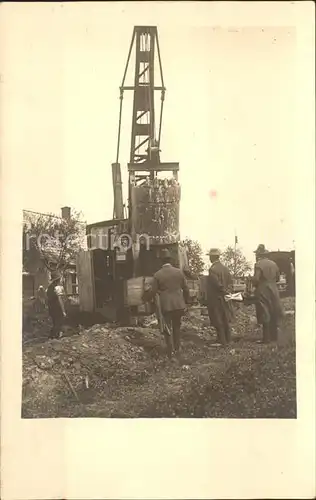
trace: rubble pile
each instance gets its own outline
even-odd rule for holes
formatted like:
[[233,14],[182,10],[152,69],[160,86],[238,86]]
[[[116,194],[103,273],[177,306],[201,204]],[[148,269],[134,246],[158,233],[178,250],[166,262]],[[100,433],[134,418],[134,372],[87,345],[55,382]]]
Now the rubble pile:
[[148,177],[143,184],[131,187],[132,211],[133,230],[139,235],[146,234],[150,236],[152,244],[170,244],[179,241],[179,208],[181,191],[180,185],[174,178],[170,179],[160,179],[156,178],[151,181]]
[[[79,331],[76,335],[24,346],[23,353],[23,405],[27,416],[29,406],[36,410],[38,416],[45,415],[48,405],[55,414],[63,410],[64,404],[70,401],[84,402],[96,397],[102,398],[111,396],[111,392],[119,390],[120,386],[132,382],[140,383],[145,375],[154,368],[150,362],[152,356],[148,355],[148,351],[153,350],[157,345],[158,337],[158,347],[163,348],[159,332],[146,329],[122,328],[116,328],[104,325],[95,325],[88,329]],[[143,338],[142,346],[137,345],[137,337],[141,334]],[[150,339],[146,346],[146,334]]]
[[[260,336],[252,309],[239,304],[235,309],[233,343],[228,349],[214,348],[215,332],[210,328],[208,319],[199,308],[191,308],[183,320],[181,361],[169,361],[166,355],[165,344],[158,327],[155,316],[145,318],[141,327],[118,327],[108,324],[97,324],[89,328],[79,328],[70,336],[59,339],[23,345],[23,397],[22,414],[24,418],[39,417],[173,417],[238,416],[241,412],[246,417],[280,415],[293,415],[295,411],[295,314],[286,314],[278,346],[260,346],[255,342]],[[286,311],[294,311],[293,300],[285,304]],[[279,384],[274,384],[276,376]]]

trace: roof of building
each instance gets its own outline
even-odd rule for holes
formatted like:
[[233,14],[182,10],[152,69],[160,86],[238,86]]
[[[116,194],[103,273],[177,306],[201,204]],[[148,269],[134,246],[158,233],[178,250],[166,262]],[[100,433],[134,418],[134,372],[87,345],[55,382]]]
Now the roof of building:
[[87,230],[96,227],[109,227],[117,225],[120,223],[124,222],[128,222],[128,219],[112,219],[108,220],[92,223],[86,225],[87,229]]

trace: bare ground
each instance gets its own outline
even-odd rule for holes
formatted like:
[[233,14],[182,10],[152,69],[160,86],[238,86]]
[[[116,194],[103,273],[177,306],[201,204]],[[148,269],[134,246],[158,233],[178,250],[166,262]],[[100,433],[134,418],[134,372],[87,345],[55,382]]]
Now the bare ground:
[[208,324],[207,318],[192,310],[184,322],[182,330],[182,353],[180,361],[167,359],[163,339],[155,326],[118,328],[110,325],[95,325],[89,329],[69,328],[68,335],[59,340],[47,340],[47,325],[44,318],[35,337],[24,336],[23,355],[23,377],[22,418],[75,417],[145,417],[256,418],[296,418],[295,341],[295,319],[293,299],[284,299],[285,316],[278,343],[266,346],[255,343],[260,337],[260,330],[256,328],[253,307],[236,306],[236,317],[232,344],[228,348],[214,347],[215,337]]

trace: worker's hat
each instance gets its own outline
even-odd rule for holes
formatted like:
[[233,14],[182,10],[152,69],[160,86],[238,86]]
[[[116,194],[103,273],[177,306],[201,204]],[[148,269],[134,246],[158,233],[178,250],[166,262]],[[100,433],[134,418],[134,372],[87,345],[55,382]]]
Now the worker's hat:
[[161,253],[160,255],[162,259],[166,259],[169,258],[170,260],[171,256],[170,251],[167,249],[163,249],[162,248]]
[[208,253],[207,255],[210,256],[218,257],[222,254],[221,253],[220,249],[216,248],[211,248]]
[[264,244],[259,244],[257,248],[254,252],[256,255],[263,255],[269,253],[267,249],[266,249]]

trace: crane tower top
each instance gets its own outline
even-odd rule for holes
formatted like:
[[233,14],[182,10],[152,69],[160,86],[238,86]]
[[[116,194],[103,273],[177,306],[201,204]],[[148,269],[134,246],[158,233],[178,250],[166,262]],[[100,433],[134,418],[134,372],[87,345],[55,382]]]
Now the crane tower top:
[[[133,91],[133,106],[131,140],[130,157],[128,168],[130,180],[135,184],[147,177],[154,178],[161,171],[171,171],[176,178],[179,167],[179,163],[160,163],[160,150],[163,108],[166,88],[165,89],[161,60],[157,26],[134,26],[133,33],[120,91],[121,102],[120,113],[120,121],[121,123],[122,105],[124,91]],[[133,48],[135,52],[134,85],[126,85],[126,76],[130,65]],[[160,111],[158,124],[156,121],[155,96],[158,91],[161,95]],[[160,85],[155,85],[155,71],[157,67],[160,78]],[[117,164],[119,152],[120,130],[119,125],[119,133],[117,155]]]

